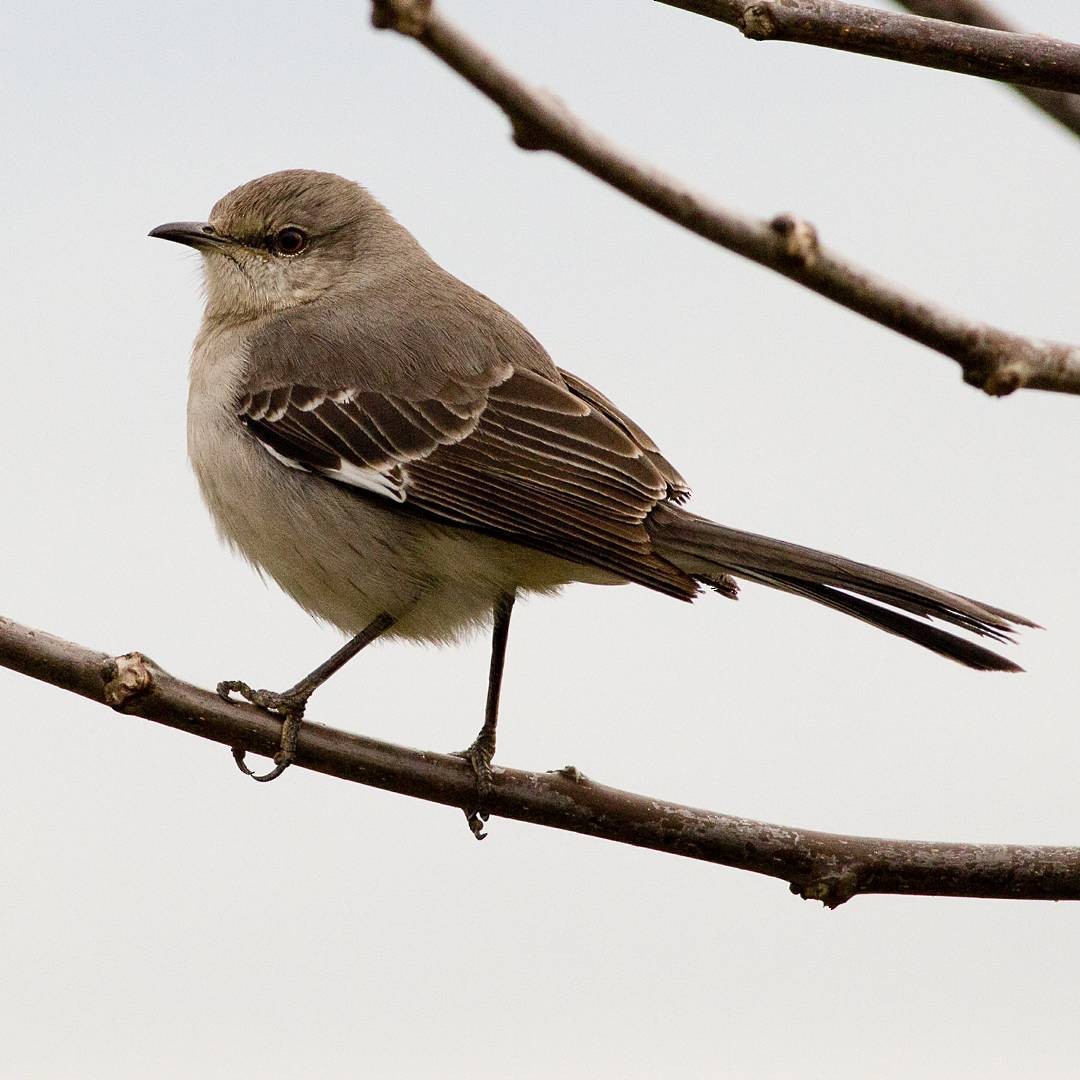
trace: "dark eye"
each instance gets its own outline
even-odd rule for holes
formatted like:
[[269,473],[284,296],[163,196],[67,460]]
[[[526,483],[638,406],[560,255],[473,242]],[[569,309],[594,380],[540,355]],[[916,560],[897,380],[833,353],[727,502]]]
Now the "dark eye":
[[272,250],[277,254],[289,256],[295,255],[302,251],[307,243],[307,237],[303,231],[294,227],[286,227],[277,232],[272,238],[271,242]]

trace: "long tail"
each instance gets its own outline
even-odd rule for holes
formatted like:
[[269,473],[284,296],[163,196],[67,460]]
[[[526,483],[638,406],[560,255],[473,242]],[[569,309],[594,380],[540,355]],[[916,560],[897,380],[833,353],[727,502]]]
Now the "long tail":
[[977,670],[1022,671],[1016,664],[981,646],[918,619],[935,619],[996,641],[1010,644],[1018,627],[1038,626],[1026,618],[891,572],[793,544],[725,527],[675,507],[661,506],[649,518],[648,527],[656,553],[691,576],[733,597],[737,591],[731,575],[804,597],[847,614]]

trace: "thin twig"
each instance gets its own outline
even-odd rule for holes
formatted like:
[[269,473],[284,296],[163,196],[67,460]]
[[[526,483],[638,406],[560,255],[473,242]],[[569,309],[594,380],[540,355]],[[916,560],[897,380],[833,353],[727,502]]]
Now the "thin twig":
[[787,213],[767,222],[743,216],[718,205],[656,169],[628,157],[583,124],[556,99],[527,85],[433,10],[429,0],[374,0],[373,21],[377,27],[390,28],[415,38],[499,106],[511,121],[515,142],[524,149],[553,151],[667,218],[724,247],[784,275],[846,307],[950,357],[960,365],[966,381],[992,395],[1001,397],[1021,387],[1080,394],[1080,346],[1028,338],[964,318],[928,301],[912,295],[822,247],[811,224]]
[[[1014,34],[1018,32],[1017,28],[995,10],[980,0],[895,0],[916,15]],[[1033,104],[1076,134],[1080,136],[1080,95],[1059,90],[1041,89],[1014,81],[1013,88]]]
[[[683,806],[602,786],[569,767],[553,773],[535,773],[496,767],[486,805],[492,814],[760,873],[789,882],[793,893],[836,907],[858,893],[938,895],[994,898],[1080,900],[1080,848],[919,842],[844,836],[775,825]],[[243,751],[272,756],[280,746],[282,719],[250,705],[226,701],[215,694],[172,677],[138,652],[115,658],[0,618],[0,665],[131,714]],[[457,757],[399,747],[307,722],[299,732],[294,766],[449,806],[471,808],[475,800],[475,776],[469,764]]]
[[[889,12],[840,0],[658,0],[660,2],[734,26],[750,39],[799,42],[1028,86],[1070,92],[1080,92],[1080,46],[1047,37],[989,28],[983,25]],[[915,10],[932,5],[911,3],[904,5]]]

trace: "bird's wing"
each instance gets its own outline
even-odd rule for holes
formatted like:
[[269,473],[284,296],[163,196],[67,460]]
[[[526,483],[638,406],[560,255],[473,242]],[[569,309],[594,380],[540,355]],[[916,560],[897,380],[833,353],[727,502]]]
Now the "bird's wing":
[[576,562],[592,565],[680,598],[690,599],[698,589],[690,577],[654,554],[644,521],[659,503],[686,498],[688,487],[644,433],[589,385],[565,373],[540,374],[504,363],[482,375],[448,378],[436,395],[393,393],[356,386],[318,387],[285,383],[249,391],[237,402],[237,417],[266,450],[283,463],[353,488],[359,497],[378,497],[415,513],[503,538]]
[[598,390],[579,377],[563,369],[558,369],[563,380],[570,391],[583,400],[617,426],[646,453],[650,461],[664,478],[668,486],[668,500],[676,504],[684,503],[691,495],[690,489],[685,480],[662,454],[647,433]]

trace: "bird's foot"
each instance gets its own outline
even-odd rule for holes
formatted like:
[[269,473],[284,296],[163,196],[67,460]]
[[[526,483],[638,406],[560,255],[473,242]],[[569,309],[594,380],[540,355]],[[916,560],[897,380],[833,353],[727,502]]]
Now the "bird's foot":
[[495,751],[494,739],[482,732],[466,750],[455,752],[452,756],[462,758],[470,764],[476,778],[476,801],[473,810],[463,808],[469,828],[477,840],[483,840],[487,835],[483,828],[489,817],[486,805],[492,782],[492,762]]
[[231,695],[236,694],[258,707],[282,716],[283,720],[280,747],[273,759],[275,767],[265,774],[256,774],[245,762],[246,751],[239,748],[233,748],[233,758],[241,772],[259,782],[269,782],[280,776],[294,761],[298,735],[310,694],[291,691],[282,693],[263,689],[254,690],[247,683],[237,680],[228,680],[218,683],[217,692],[226,701],[232,700]]

